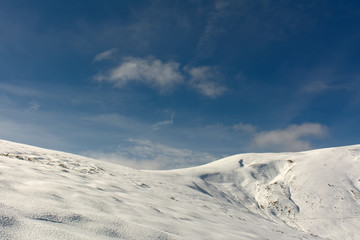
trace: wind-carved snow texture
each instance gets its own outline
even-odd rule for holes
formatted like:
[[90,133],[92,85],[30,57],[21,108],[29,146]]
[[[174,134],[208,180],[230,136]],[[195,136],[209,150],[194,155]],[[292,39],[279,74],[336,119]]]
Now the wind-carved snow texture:
[[0,239],[157,239],[358,239],[360,232],[360,145],[295,153],[263,154],[241,154],[226,158],[198,167],[166,171],[141,171],[83,157],[0,140]]

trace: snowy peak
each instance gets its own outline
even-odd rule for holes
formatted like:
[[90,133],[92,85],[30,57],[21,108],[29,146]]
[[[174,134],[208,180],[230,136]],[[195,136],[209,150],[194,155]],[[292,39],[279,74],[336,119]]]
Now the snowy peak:
[[[356,239],[355,230],[349,231],[349,226],[359,226],[358,222],[360,207],[360,145],[324,149],[295,153],[288,153],[242,154],[222,159],[206,165],[193,168],[169,171],[184,176],[191,176],[196,179],[197,188],[217,198],[226,200],[234,204],[245,207],[255,213],[274,221],[283,221],[294,228],[332,239]],[[330,228],[336,224],[337,228]]]

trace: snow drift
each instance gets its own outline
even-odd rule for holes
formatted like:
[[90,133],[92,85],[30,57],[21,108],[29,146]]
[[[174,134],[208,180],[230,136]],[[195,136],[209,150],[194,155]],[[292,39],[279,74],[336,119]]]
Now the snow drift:
[[252,239],[357,239],[360,233],[360,145],[324,149],[295,153],[240,154],[226,158],[198,167],[166,171],[142,171],[79,156],[0,140],[0,239]]

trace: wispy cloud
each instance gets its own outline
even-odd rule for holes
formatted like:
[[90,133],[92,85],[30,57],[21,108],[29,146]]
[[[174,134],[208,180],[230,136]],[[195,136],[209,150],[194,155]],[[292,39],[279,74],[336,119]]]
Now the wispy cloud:
[[154,124],[152,127],[153,130],[156,131],[157,131],[164,127],[172,125],[174,121],[175,114],[173,113],[171,113],[170,118],[169,120],[162,121]]
[[223,26],[222,26],[218,23],[221,18],[227,15],[227,7],[229,6],[229,2],[225,0],[219,0],[215,2],[213,11],[210,12],[207,21],[207,23],[203,32],[199,40],[198,45],[196,51],[197,57],[201,58],[205,58],[211,56],[217,47],[213,38],[224,31]]
[[107,50],[96,55],[94,59],[95,62],[100,61],[107,60],[112,58],[114,54],[117,50],[116,48],[112,48],[108,50]]
[[240,123],[235,124],[231,126],[225,126],[227,125],[216,123],[218,124],[207,125],[205,128],[205,129],[210,130],[214,130],[224,132],[232,133],[236,133],[236,135],[241,134],[255,134],[256,132],[256,126],[255,126],[251,124],[239,122]]
[[24,87],[16,85],[0,83],[0,90],[14,95],[23,96],[28,96],[32,97],[41,95],[42,94],[38,91],[34,89]]
[[256,132],[256,128],[255,126],[251,124],[247,124],[243,123],[240,122],[240,123],[233,125],[232,129],[237,132],[249,133],[253,133]]
[[37,111],[40,109],[40,103],[37,101],[33,101],[35,100],[31,101],[29,104],[29,106],[28,110],[36,112]]
[[220,82],[223,78],[219,72],[215,67],[204,66],[202,67],[195,67],[191,68],[189,67],[185,67],[185,71],[187,71],[190,76],[190,80],[189,82],[190,86],[197,90],[198,91],[202,94],[209,97],[214,98],[221,96],[227,89],[225,86],[220,83]]
[[323,81],[315,81],[305,85],[302,90],[303,90],[304,93],[321,93],[332,88],[327,82]]
[[[313,80],[310,82],[303,85],[301,89],[300,88],[301,93],[316,95],[324,93],[328,91],[337,91],[341,90],[352,91],[357,90],[359,85],[359,77],[360,76],[357,75],[353,76],[337,76],[332,78],[328,78],[325,80]],[[340,80],[337,79],[342,79]]]
[[121,129],[124,130],[131,132],[133,134],[147,131],[150,129],[150,125],[133,118],[125,116],[115,113],[110,113],[108,114],[104,114],[92,116],[84,117],[83,119],[88,122],[93,123],[98,127],[110,128],[114,128],[117,130]]
[[168,92],[172,89],[177,85],[183,83],[183,76],[179,70],[179,63],[173,61],[165,62],[155,58],[139,58],[127,57],[116,67],[112,69],[105,74],[100,74],[95,77],[96,80],[102,82],[108,82],[114,84],[115,87],[121,88],[133,82],[148,85],[158,90],[163,93]]
[[269,131],[260,132],[256,134],[254,138],[252,143],[252,147],[259,150],[282,151],[296,151],[307,150],[312,148],[310,143],[309,138],[314,137],[324,137],[328,134],[327,127],[318,123],[304,123],[300,125],[291,125],[284,129],[280,129]]
[[85,152],[82,154],[98,159],[113,162],[125,166],[141,169],[172,169],[204,164],[216,160],[217,158],[207,153],[198,152],[187,149],[179,149],[145,139],[127,139],[131,146],[124,148],[126,147],[119,146],[116,151],[108,153],[99,151],[91,151]]

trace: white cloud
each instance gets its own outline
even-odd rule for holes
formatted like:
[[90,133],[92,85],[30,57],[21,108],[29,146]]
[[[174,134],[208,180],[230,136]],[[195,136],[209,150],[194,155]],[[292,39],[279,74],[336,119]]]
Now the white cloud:
[[204,66],[200,67],[195,67],[191,68],[189,67],[185,67],[185,71],[187,71],[191,77],[189,82],[190,86],[194,88],[202,94],[209,97],[214,98],[221,96],[221,95],[228,89],[219,82],[223,79],[222,78],[221,74],[218,72],[216,68],[207,66]]
[[217,158],[207,153],[198,152],[186,149],[178,149],[162,144],[153,142],[146,139],[127,139],[131,146],[127,147],[119,146],[115,152],[108,153],[102,152],[90,151],[82,153],[83,154],[93,158],[116,163],[121,165],[139,169],[170,169],[188,167],[207,163],[215,160]]
[[179,70],[179,63],[171,61],[165,63],[158,59],[152,58],[137,58],[129,57],[124,59],[118,66],[112,69],[106,74],[101,74],[96,76],[95,79],[101,82],[102,81],[108,82],[114,84],[114,86],[120,88],[125,86],[131,82],[139,83],[148,85],[164,93],[169,91],[179,84],[183,83],[183,76]]
[[110,49],[96,55],[94,59],[95,63],[97,61],[101,61],[109,59],[111,59],[114,54],[117,50],[118,49],[113,48],[111,49]]
[[306,138],[313,137],[323,137],[327,135],[327,127],[323,125],[316,123],[304,123],[300,125],[291,125],[284,129],[280,129],[269,131],[261,132],[256,134],[254,138],[252,143],[252,147],[259,149],[275,151],[296,151],[307,150],[312,148],[309,140],[306,140]]
[[[164,62],[158,59],[152,57],[142,58],[128,57],[123,59],[121,63],[105,72],[95,75],[94,79],[99,82],[107,82],[113,84],[113,87],[122,88],[132,83],[147,85],[158,90],[162,93],[167,93],[174,89],[177,86],[186,83],[191,87],[201,94],[211,98],[215,98],[220,96],[228,89],[223,85],[221,83],[223,77],[216,67],[205,66],[195,67],[186,66],[180,70],[180,63],[173,61]],[[102,59],[112,54],[112,50],[108,50],[95,57],[95,59]],[[186,74],[187,73],[187,79],[185,79]]]

